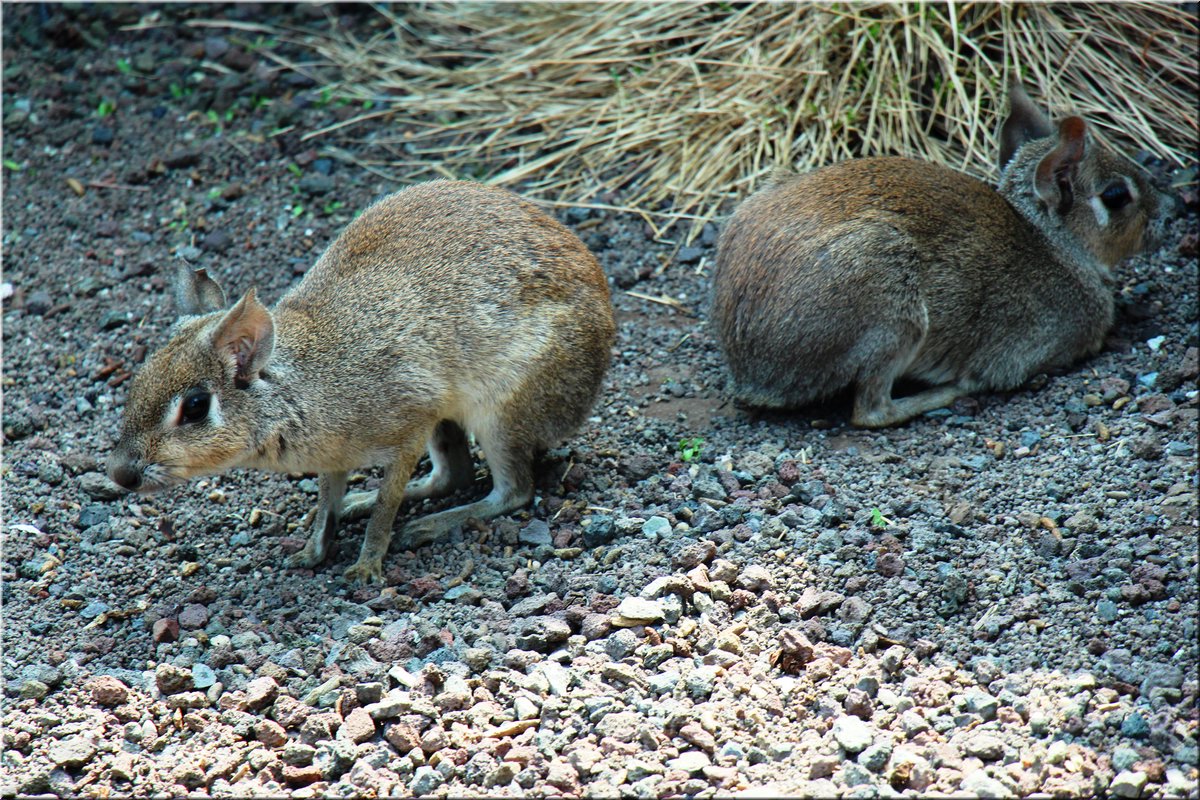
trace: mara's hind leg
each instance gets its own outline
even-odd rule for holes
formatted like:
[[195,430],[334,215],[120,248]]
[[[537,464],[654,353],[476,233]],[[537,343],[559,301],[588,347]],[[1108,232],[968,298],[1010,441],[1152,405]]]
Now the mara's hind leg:
[[406,489],[406,500],[417,500],[445,495],[473,484],[475,475],[467,435],[461,426],[450,420],[442,420],[435,429],[429,443],[429,452],[432,468],[431,474],[422,479],[410,482]]
[[920,354],[926,331],[926,318],[923,313],[917,320],[896,320],[896,324],[889,328],[880,327],[857,346],[861,366],[856,379],[854,406],[851,419],[853,424],[860,427],[877,428],[898,424],[928,411],[946,406],[968,391],[969,387],[960,382],[940,385],[914,395],[899,399],[893,398],[894,382],[904,375]]
[[861,385],[856,396],[852,421],[855,426],[875,428],[886,427],[904,422],[914,417],[932,410],[948,406],[971,390],[958,383],[937,386],[907,397],[896,399],[891,398],[892,387],[889,383],[886,389],[886,394],[870,391],[864,391]]
[[406,531],[414,547],[430,542],[471,518],[486,519],[520,508],[529,503],[533,496],[533,467],[534,447],[512,431],[499,431],[476,432],[492,475],[493,487],[489,494],[480,500],[417,519],[408,525]]
[[[417,500],[449,494],[472,484],[474,480],[474,467],[466,434],[458,424],[449,420],[443,420],[437,425],[428,443],[428,450],[432,466],[431,474],[422,479],[409,482],[405,492],[405,500]],[[342,518],[348,520],[360,518],[369,514],[375,504],[378,494],[376,490],[348,493],[343,501]]]

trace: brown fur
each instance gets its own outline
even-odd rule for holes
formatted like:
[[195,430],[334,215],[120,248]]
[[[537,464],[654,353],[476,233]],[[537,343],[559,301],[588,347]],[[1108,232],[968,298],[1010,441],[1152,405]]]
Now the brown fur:
[[[1003,173],[998,191],[973,178],[937,165],[906,158],[871,158],[851,161],[777,181],[744,201],[727,224],[719,239],[711,320],[732,374],[732,391],[739,402],[753,407],[797,408],[854,385],[854,424],[875,427],[897,424],[976,390],[1014,388],[1040,370],[1062,366],[1099,349],[1114,318],[1110,268],[1159,238],[1175,202],[1154,190],[1135,166],[1103,151],[1090,137],[1084,120],[1071,116],[1054,127],[1017,86],[1002,134]],[[891,394],[895,379],[912,377],[932,385],[928,391],[896,401]],[[1108,209],[1100,193],[1123,182],[1133,197],[1122,209]]]
[[[250,291],[228,311],[220,287],[203,271],[185,270],[175,294],[184,315],[173,337],[135,377],[129,393],[121,437],[109,460],[109,474],[121,485],[147,491],[236,466],[319,473],[319,497],[313,532],[306,548],[288,561],[291,566],[314,566],[325,557],[328,539],[341,518],[371,513],[361,555],[346,576],[363,580],[378,579],[400,501],[447,493],[474,480],[466,433],[475,434],[491,466],[494,488],[485,499],[413,521],[408,531],[418,544],[472,517],[495,516],[528,503],[533,493],[532,461],[536,451],[550,447],[577,429],[591,409],[608,364],[615,332],[606,278],[594,257],[570,231],[534,206],[505,191],[472,183],[435,181],[392,194],[364,211],[331,245],[305,277],[269,311]],[[347,471],[373,463],[387,466],[379,491],[345,496]],[[186,422],[188,398],[211,394],[203,420]],[[435,469],[429,478],[408,484],[413,468],[427,448]]]

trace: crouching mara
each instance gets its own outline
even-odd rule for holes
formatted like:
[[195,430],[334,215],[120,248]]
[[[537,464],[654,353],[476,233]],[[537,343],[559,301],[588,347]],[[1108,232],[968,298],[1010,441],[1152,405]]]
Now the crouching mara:
[[[287,565],[310,568],[322,562],[339,519],[371,515],[358,560],[344,575],[359,581],[378,580],[401,501],[442,495],[471,484],[475,475],[467,434],[475,436],[490,468],[493,488],[484,498],[412,521],[405,532],[417,546],[472,518],[489,518],[524,506],[532,499],[534,454],[557,444],[583,424],[593,405],[610,359],[615,330],[607,281],[593,254],[568,229],[531,204],[506,191],[468,182],[437,181],[414,186],[379,200],[348,226],[294,288],[269,310],[251,289],[230,307],[220,286],[204,271],[182,270],[175,292],[180,318],[168,343],[153,355],[132,381],[119,440],[109,459],[109,476],[119,485],[135,491],[156,491],[196,476],[238,467],[319,473],[319,493],[311,537]],[[379,490],[346,495],[348,471],[370,465],[385,467]],[[415,466],[426,451],[433,465],[429,477],[410,483]]]

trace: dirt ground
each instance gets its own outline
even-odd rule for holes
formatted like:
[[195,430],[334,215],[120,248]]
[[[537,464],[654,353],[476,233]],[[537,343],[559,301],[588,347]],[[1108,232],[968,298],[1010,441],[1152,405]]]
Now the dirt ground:
[[[355,557],[365,524],[348,523],[326,562],[313,570],[285,570],[282,561],[304,541],[299,523],[315,502],[315,477],[236,470],[146,497],[118,492],[101,473],[117,432],[130,373],[165,340],[173,317],[167,285],[180,260],[208,269],[234,297],[253,286],[270,303],[298,278],[361,207],[399,186],[363,165],[385,120],[306,141],[302,135],[355,114],[305,77],[270,65],[252,34],[186,25],[199,17],[329,26],[325,11],[249,5],[226,8],[22,4],[3,8],[3,777],[3,794],[214,794],[521,796],[905,795],[1193,797],[1197,796],[1197,210],[1195,177],[1179,190],[1188,207],[1162,246],[1117,270],[1118,322],[1099,356],[1012,393],[979,395],[885,432],[852,429],[842,402],[796,414],[747,415],[724,401],[724,371],[705,317],[718,220],[689,245],[675,229],[656,234],[637,216],[562,207],[554,212],[595,252],[609,278],[619,327],[611,369],[590,422],[542,462],[534,505],[414,550],[395,537],[382,586],[350,586],[340,575]],[[337,7],[339,25],[369,25],[367,8]],[[410,517],[463,499],[402,510],[397,532]],[[1145,157],[1147,166],[1166,182],[1173,168]],[[354,479],[361,489],[379,480],[369,469]]]

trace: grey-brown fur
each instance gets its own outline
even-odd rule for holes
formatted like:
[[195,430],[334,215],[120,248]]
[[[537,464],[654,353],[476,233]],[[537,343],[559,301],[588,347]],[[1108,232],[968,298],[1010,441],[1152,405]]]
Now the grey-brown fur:
[[[1154,190],[1135,166],[1100,149],[1080,117],[1069,117],[1054,126],[1016,85],[1002,133],[1002,173],[998,190],[966,175],[930,163],[904,158],[866,158],[780,179],[747,199],[728,222],[719,239],[711,320],[730,369],[733,396],[744,405],[771,408],[798,408],[854,386],[853,424],[875,428],[898,423],[976,390],[1015,388],[1039,371],[1062,366],[1099,349],[1114,318],[1110,267],[1157,241],[1174,209],[1174,200]],[[914,396],[894,400],[892,383],[903,376],[918,379],[932,387]],[[1123,207],[1110,209],[1100,193],[1119,201],[1118,185],[1125,185],[1131,198]]]
[[[418,544],[472,517],[495,516],[528,503],[533,493],[532,464],[535,452],[554,445],[577,429],[591,409],[608,364],[615,331],[606,279],[594,257],[569,230],[530,204],[505,191],[472,183],[435,181],[392,194],[364,211],[331,245],[305,277],[268,312],[251,289],[232,309],[224,309],[224,293],[204,271],[184,270],[175,293],[183,315],[172,338],[136,375],[129,393],[121,437],[109,460],[109,474],[121,485],[148,491],[235,466],[319,473],[318,507],[307,546],[288,561],[290,566],[314,566],[322,560],[339,519],[371,513],[360,558],[345,574],[357,580],[379,579],[400,501],[443,494],[471,482],[474,474],[466,432],[475,435],[491,467],[494,489],[482,500],[415,520],[407,530]],[[386,466],[379,492],[345,495],[347,472],[372,463]],[[426,480],[408,483],[415,465],[428,448],[434,468]],[[188,409],[208,409],[202,421],[184,422]],[[203,406],[201,386],[216,399]]]

